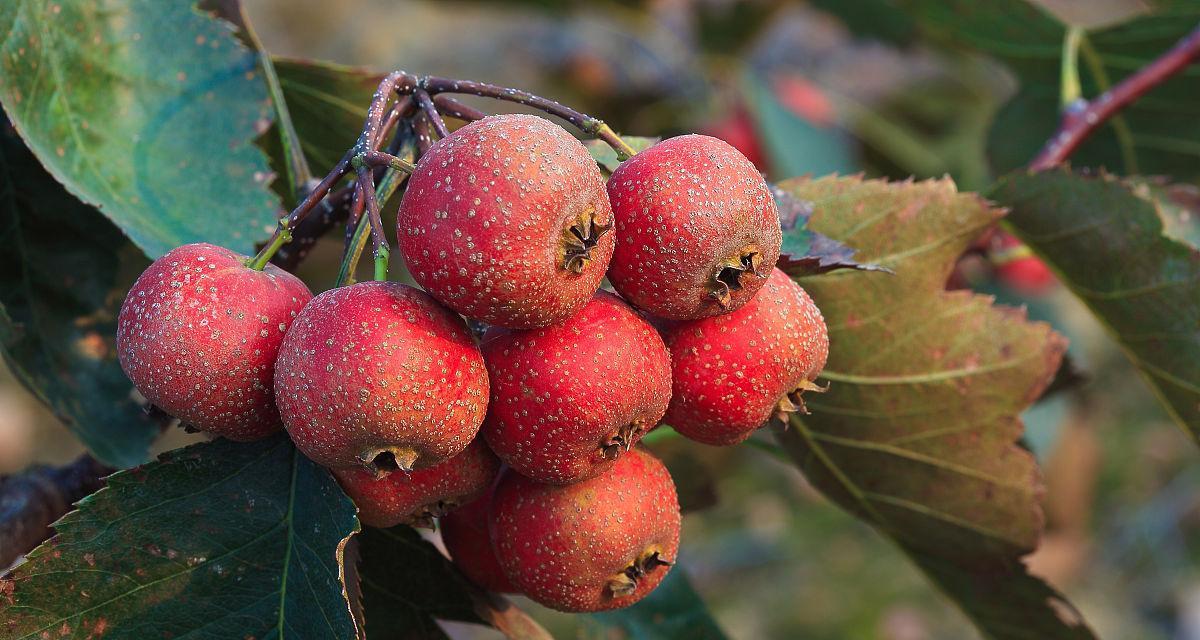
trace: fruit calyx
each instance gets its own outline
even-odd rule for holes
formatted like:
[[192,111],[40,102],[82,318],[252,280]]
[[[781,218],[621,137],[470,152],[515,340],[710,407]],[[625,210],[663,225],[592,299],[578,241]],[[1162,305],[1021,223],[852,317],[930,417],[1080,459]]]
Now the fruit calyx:
[[635,441],[637,435],[645,430],[646,421],[639,418],[619,428],[615,434],[609,436],[601,445],[602,454],[607,459],[612,460],[618,458],[622,452],[628,452]]
[[737,252],[718,262],[708,283],[709,295],[719,304],[722,309],[729,309],[731,302],[731,292],[741,290],[744,286],[742,280],[748,274],[760,278],[759,270],[763,261],[761,252],[756,245],[748,245]]
[[606,224],[598,223],[595,215],[596,209],[593,205],[585,209],[568,225],[564,227],[562,234],[561,252],[562,256],[562,268],[576,274],[581,274],[591,259],[592,250],[598,245],[601,238],[613,230],[613,224],[611,220]]
[[607,588],[614,598],[629,596],[636,591],[639,580],[659,567],[664,566],[672,566],[674,563],[663,558],[659,549],[655,547],[649,547],[640,556],[621,571],[610,577],[607,583]]
[[396,446],[370,449],[359,455],[358,457],[363,466],[377,478],[381,478],[395,471],[409,472],[413,470],[419,455],[413,448]]
[[455,509],[460,505],[456,500],[438,500],[438,501],[425,505],[420,508],[414,513],[406,524],[415,528],[422,528],[432,530],[436,530],[435,518],[441,518]]
[[823,387],[812,381],[805,379],[797,387],[783,396],[776,405],[772,416],[781,421],[784,425],[788,424],[790,414],[796,413],[807,415],[811,413],[807,408],[802,396],[805,391],[811,391],[817,393],[823,393],[829,390],[829,385]]

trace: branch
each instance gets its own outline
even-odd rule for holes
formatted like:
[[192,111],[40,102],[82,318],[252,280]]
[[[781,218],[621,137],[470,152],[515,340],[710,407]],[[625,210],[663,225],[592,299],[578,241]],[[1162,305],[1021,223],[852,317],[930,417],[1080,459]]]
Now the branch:
[[444,95],[433,96],[433,101],[438,111],[443,114],[456,119],[468,122],[482,120],[487,114],[482,111],[458,101],[448,95]]
[[1200,26],[1163,55],[1097,98],[1085,104],[1083,108],[1070,111],[1065,115],[1058,130],[1030,165],[1032,170],[1044,170],[1062,163],[1096,130],[1110,118],[1160,84],[1184,69],[1200,57]]
[[34,548],[53,534],[50,526],[70,509],[74,503],[102,487],[106,476],[114,471],[86,454],[69,464],[61,467],[37,466],[18,474],[0,478],[0,574],[12,565],[16,559]]

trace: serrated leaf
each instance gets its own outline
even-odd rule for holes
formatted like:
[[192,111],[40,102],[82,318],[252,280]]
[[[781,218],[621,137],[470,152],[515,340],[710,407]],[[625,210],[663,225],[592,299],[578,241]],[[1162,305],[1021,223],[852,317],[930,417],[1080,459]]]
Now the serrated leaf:
[[[606,175],[610,175],[621,164],[614,149],[606,143],[600,140],[592,139],[583,141],[590,153],[600,166]],[[662,138],[652,137],[622,136],[623,141],[637,152],[641,151],[660,141]]]
[[726,635],[709,613],[704,603],[691,585],[682,567],[676,566],[667,576],[645,599],[627,608],[589,615],[584,618],[581,637],[597,640],[625,639],[632,640],[724,640]]
[[114,346],[116,314],[126,288],[147,262],[109,221],[65,191],[42,167],[0,117],[0,245],[6,248],[0,252],[0,346],[6,362],[19,379],[102,461],[114,467],[128,467],[144,462],[159,429],[133,398],[132,387],[117,363]]
[[103,3],[84,1],[6,0],[0,6],[0,100],[19,133],[51,174],[79,199],[95,205],[151,258],[183,243],[207,240],[243,253],[253,253],[255,241],[265,239],[273,227],[277,201],[268,188],[270,173],[264,156],[252,142],[269,123],[265,86],[259,74],[257,56],[235,40],[228,24],[201,13],[187,0],[115,0]]
[[348,639],[356,635],[339,574],[343,543],[357,528],[354,508],[328,473],[297,452],[284,433],[252,444],[219,440],[169,452],[158,461],[109,477],[107,488],[81,501],[78,509],[56,523],[57,535],[30,554],[28,560],[0,583],[0,637],[10,640],[47,637],[144,639],[170,637]]
[[1061,595],[1026,572],[1020,559],[1036,547],[1044,519],[1037,499],[1042,486],[1033,456],[1015,443],[1023,431],[1019,415],[1050,382],[1065,349],[1065,340],[1043,323],[1027,322],[1023,311],[992,306],[990,298],[964,291],[946,292],[943,286],[957,258],[983,229],[1001,217],[977,196],[958,193],[950,180],[895,184],[851,178],[796,179],[779,185],[794,196],[814,203],[813,229],[855,246],[864,258],[895,270],[894,278],[848,271],[802,281],[829,323],[831,350],[823,378],[831,384],[829,392],[806,399],[812,414],[792,421],[792,429],[780,435],[781,444],[814,485],[842,507],[879,530],[898,545],[968,615],[985,636],[1001,638],[1092,638],[1091,632]]
[[1093,311],[1148,381],[1172,417],[1196,438],[1200,436],[1200,250],[1164,235],[1163,219],[1155,202],[1136,193],[1131,187],[1107,175],[1081,176],[1064,169],[1034,174],[1019,172],[1000,179],[989,195],[1012,210],[1007,224],[1047,262],[1069,288]]
[[[1028,164],[1059,126],[1060,62],[1066,28],[1059,20],[1025,0],[899,0],[927,32],[954,45],[972,48],[1004,61],[1016,72],[1020,85],[1019,93],[997,114],[988,138],[988,154],[998,171],[1010,171]],[[1090,137],[1071,157],[1076,166],[1104,167],[1129,173],[1164,173],[1190,182],[1200,176],[1200,145],[1200,120],[1193,116],[1200,108],[1200,68],[1192,67],[1153,89]],[[1148,11],[1129,20],[1089,31],[1079,64],[1084,97],[1095,98],[1172,47],[1200,22],[1200,4],[1187,0],[1163,0],[1151,4],[1141,3]],[[1089,6],[1082,10],[1094,17],[1098,8]],[[1121,140],[1122,127],[1131,135],[1126,141]]]
[[853,259],[856,252],[853,248],[808,228],[808,222],[812,212],[812,203],[801,200],[777,187],[773,187],[772,192],[775,199],[784,236],[777,267],[794,278],[819,274],[842,269],[891,272],[887,268],[872,264],[860,264]]

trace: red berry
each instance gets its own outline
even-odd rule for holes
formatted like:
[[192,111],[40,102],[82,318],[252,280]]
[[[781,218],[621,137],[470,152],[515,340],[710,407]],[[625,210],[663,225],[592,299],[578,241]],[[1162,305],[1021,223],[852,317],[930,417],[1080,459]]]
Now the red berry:
[[673,396],[665,421],[686,437],[711,445],[728,445],[742,442],[774,416],[785,418],[788,411],[805,411],[800,394],[806,390],[821,389],[812,382],[823,369],[828,353],[828,334],[823,318],[805,291],[782,272],[776,268],[763,288],[746,306],[731,314],[673,325],[664,330],[664,337],[673,357]]
[[246,257],[210,244],[190,244],[175,248],[151,264],[135,281],[119,313],[116,345],[119,362],[137,390],[152,404],[192,427],[239,441],[259,439],[277,431],[282,424],[272,400],[272,380],[276,356],[288,326],[313,295],[298,278],[270,264],[262,272],[245,267]]
[[473,122],[436,143],[420,161],[410,180],[398,213],[398,243],[415,280],[440,301],[468,317],[494,325],[523,329],[542,327],[563,320],[582,307],[599,287],[613,250],[612,215],[599,169],[583,145],[560,127],[544,119],[526,115],[500,115]]
[[500,593],[518,593],[517,589],[506,576],[497,559],[488,528],[488,514],[491,502],[491,493],[486,491],[483,496],[452,511],[440,519],[441,536],[446,549],[454,563],[471,581],[489,591]]
[[697,319],[729,312],[743,306],[764,283],[779,255],[782,236],[777,210],[771,192],[754,165],[729,144],[709,136],[685,135],[660,142],[620,165],[607,184],[617,226],[617,244],[608,275],[614,287],[629,303],[658,317],[675,320]]
[[500,469],[500,462],[481,440],[476,439],[462,453],[433,466],[409,472],[395,472],[380,478],[368,470],[360,467],[332,470],[341,486],[358,508],[360,521],[365,525],[383,528],[404,524],[433,528],[433,520],[484,494],[493,483]]
[[494,494],[490,518],[490,530],[500,565],[519,591],[539,603],[558,610],[573,612],[598,611],[624,607],[641,600],[660,583],[677,556],[681,518],[674,483],[662,463],[646,452],[636,448],[620,458],[605,474],[571,485],[541,484],[510,471],[503,474]]
[[276,399],[285,425],[297,447],[316,463],[333,468],[363,466],[375,473],[432,466],[463,451],[477,433],[486,411],[488,384],[484,362],[463,320],[420,290],[399,283],[375,281],[329,290],[314,298],[300,313],[281,345],[275,380]]
[[1058,280],[1046,264],[1033,254],[1031,250],[1018,239],[1010,234],[998,232],[990,240],[991,247],[990,254],[998,278],[1006,285],[1022,295],[1033,297],[1044,295],[1052,289]]
[[670,399],[670,355],[655,329],[615,295],[601,291],[579,312],[562,323],[530,331],[491,330],[481,345],[491,384],[491,401],[482,431],[492,449],[516,471],[540,482],[559,484],[575,482],[600,474],[661,420]]

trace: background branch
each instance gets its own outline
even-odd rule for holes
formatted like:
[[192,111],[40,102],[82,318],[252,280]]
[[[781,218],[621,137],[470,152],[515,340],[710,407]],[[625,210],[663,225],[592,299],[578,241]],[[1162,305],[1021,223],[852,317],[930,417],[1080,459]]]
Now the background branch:
[[21,473],[0,478],[0,573],[10,567],[20,557],[54,534],[50,525],[67,512],[75,502],[104,486],[104,477],[114,472],[112,468],[103,465],[86,453],[70,464],[61,467],[39,466],[32,467]]
[[1163,55],[1117,85],[1089,102],[1081,109],[1072,109],[1065,114],[1060,127],[1029,166],[1034,170],[1044,170],[1062,163],[1096,130],[1112,117],[1155,87],[1187,67],[1200,56],[1200,28],[1199,26]]

